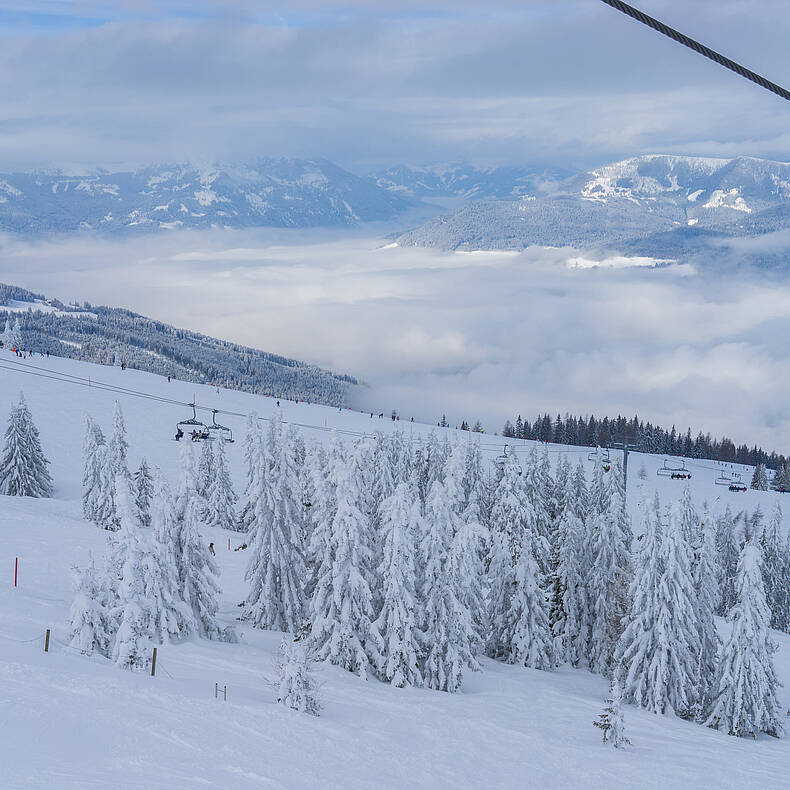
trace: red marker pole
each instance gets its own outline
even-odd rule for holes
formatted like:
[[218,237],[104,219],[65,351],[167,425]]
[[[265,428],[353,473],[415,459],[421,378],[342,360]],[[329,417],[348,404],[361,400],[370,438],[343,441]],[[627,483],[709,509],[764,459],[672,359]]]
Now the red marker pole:
[[232,539],[228,538],[228,550],[232,549],[231,548],[231,540]]
[[15,589],[17,587],[18,575],[18,558],[15,558],[14,579],[14,585]]

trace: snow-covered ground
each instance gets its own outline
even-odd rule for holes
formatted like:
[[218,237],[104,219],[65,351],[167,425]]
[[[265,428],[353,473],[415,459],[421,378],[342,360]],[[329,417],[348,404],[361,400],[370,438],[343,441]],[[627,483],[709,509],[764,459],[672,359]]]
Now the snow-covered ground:
[[[166,380],[150,374],[59,359],[20,359],[0,350],[0,426],[4,426],[10,404],[22,389],[38,426],[57,489],[53,501],[0,497],[0,788],[193,790],[198,787],[244,790],[248,788],[703,788],[787,788],[790,742],[766,738],[741,740],[683,721],[626,708],[626,727],[634,747],[622,752],[604,747],[593,724],[608,688],[603,678],[570,668],[548,673],[483,660],[483,673],[467,675],[461,694],[392,688],[374,680],[366,682],[331,665],[321,669],[325,709],[317,720],[277,706],[267,680],[280,635],[239,625],[240,645],[199,641],[161,648],[156,678],[118,670],[103,659],[82,657],[65,646],[65,626],[71,598],[69,567],[102,555],[106,534],[80,519],[81,449],[86,411],[108,428],[116,397],[122,404],[129,434],[131,467],[144,455],[174,479],[180,446],[172,440],[176,421],[190,415],[184,407],[101,388],[103,384],[169,399],[268,417],[276,407],[274,399]],[[282,401],[284,419],[303,425],[304,434],[326,440],[332,427],[351,440],[358,434],[399,429],[418,438],[437,428],[329,408]],[[770,510],[775,494],[751,491],[739,495],[713,483],[723,467],[710,461],[687,462],[697,505]],[[222,619],[233,623],[246,592],[243,576],[248,554],[227,550],[241,541],[239,534],[205,530],[205,540],[215,542],[222,571]],[[629,463],[629,506],[636,519],[640,503],[658,489],[663,499],[679,494],[683,483],[656,476],[663,457],[632,454]],[[786,708],[790,701],[790,636],[776,634],[782,648],[776,658]],[[500,454],[504,443],[526,453],[533,444],[486,435],[479,438],[490,460]],[[241,490],[244,472],[240,441],[228,453],[235,485]],[[244,418],[222,415],[217,419],[243,438]],[[228,701],[214,699],[215,683],[227,688]],[[566,448],[572,459],[587,459],[587,449]],[[43,633],[52,628],[50,653],[43,653]],[[19,588],[13,589],[14,559],[19,560]],[[466,442],[477,437],[448,430]],[[546,447],[555,459],[563,447]],[[741,468],[747,485],[752,470]]]

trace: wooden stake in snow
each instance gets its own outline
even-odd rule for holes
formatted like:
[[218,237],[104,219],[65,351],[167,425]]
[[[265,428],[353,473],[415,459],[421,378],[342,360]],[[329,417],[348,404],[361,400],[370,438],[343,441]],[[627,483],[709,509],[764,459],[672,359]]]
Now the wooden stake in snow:
[[154,677],[155,675],[156,668],[157,652],[157,648],[155,647],[154,646],[153,651],[151,670],[151,676]]
[[47,652],[49,651],[50,635],[50,629],[46,629],[44,651]]

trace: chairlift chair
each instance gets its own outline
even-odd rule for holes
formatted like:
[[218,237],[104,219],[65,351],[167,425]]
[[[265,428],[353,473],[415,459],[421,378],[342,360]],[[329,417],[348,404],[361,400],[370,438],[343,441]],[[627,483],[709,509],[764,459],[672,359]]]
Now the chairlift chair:
[[728,488],[730,492],[747,492],[747,486],[742,482],[740,473],[733,473],[732,478],[730,484]]
[[692,475],[685,465],[685,461],[671,461],[665,459],[662,466],[657,471],[657,475],[667,477],[674,480],[686,480],[691,479]]
[[207,426],[208,438],[214,440],[221,440],[227,443],[235,443],[231,429],[216,422],[217,409],[212,409],[212,423]]
[[198,441],[209,438],[209,433],[206,425],[196,417],[196,407],[194,402],[187,404],[193,409],[193,417],[177,422],[177,434],[180,432],[184,434],[196,432]]
[[588,460],[594,462],[600,462],[604,471],[608,472],[611,468],[611,463],[609,453],[609,449],[599,447],[592,451],[588,455]]

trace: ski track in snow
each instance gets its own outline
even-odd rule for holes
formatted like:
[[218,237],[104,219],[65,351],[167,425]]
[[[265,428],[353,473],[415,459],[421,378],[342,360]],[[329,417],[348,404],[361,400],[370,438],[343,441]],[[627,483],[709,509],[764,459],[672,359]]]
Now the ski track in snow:
[[[288,788],[605,788],[787,788],[790,741],[737,739],[675,718],[658,716],[626,706],[626,731],[634,746],[625,752],[604,747],[592,722],[599,715],[608,684],[602,677],[566,668],[548,674],[483,659],[483,673],[467,674],[462,692],[454,695],[420,689],[395,689],[374,680],[366,682],[331,665],[320,668],[325,709],[320,719],[302,715],[275,704],[272,690],[266,682],[281,635],[239,625],[243,642],[235,645],[197,641],[160,648],[157,677],[121,671],[101,658],[85,658],[64,646],[71,594],[69,567],[103,555],[106,534],[80,518],[81,449],[86,411],[109,430],[114,399],[121,401],[129,434],[131,468],[135,468],[143,454],[175,480],[179,446],[171,440],[176,420],[187,416],[186,409],[0,369],[0,419],[4,428],[10,402],[23,390],[38,427],[56,485],[56,500],[0,497],[0,787],[9,790],[44,788],[59,790],[164,790]],[[30,359],[25,363],[181,400],[246,413],[254,408],[264,418],[274,413],[274,399],[162,379],[150,374],[59,359]],[[361,432],[400,429],[423,437],[434,428],[329,408],[282,402],[285,420]],[[222,571],[221,620],[233,623],[246,592],[243,575],[249,555],[226,549],[242,541],[240,534],[204,529],[204,539],[214,541]],[[767,516],[775,495],[764,492],[731,493],[712,484],[721,467],[711,461],[694,461],[691,488],[698,507],[706,500],[717,509],[730,502],[735,512],[760,505]],[[640,533],[639,505],[658,488],[664,501],[680,494],[682,483],[655,476],[663,457],[631,454],[629,500],[636,534]],[[776,657],[784,709],[790,702],[790,636],[776,634],[782,648]],[[245,477],[239,440],[227,452],[237,493]],[[535,444],[485,435],[486,455],[491,460],[505,443],[518,450]],[[245,430],[241,418],[223,417],[241,440]],[[228,701],[214,700],[214,683],[228,687]],[[14,557],[20,557],[20,587],[12,587]],[[44,629],[52,628],[51,652],[43,653]],[[327,442],[328,431],[302,431]],[[572,462],[588,452],[570,447]],[[14,361],[12,354],[0,350],[0,362]],[[644,463],[647,480],[637,477]]]

